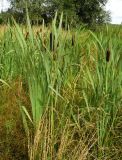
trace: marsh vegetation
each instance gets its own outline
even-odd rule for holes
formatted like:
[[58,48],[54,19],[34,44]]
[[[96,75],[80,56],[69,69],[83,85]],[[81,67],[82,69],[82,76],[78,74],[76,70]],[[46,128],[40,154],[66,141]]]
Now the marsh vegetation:
[[0,146],[0,154],[1,160],[28,160],[87,160],[122,160],[122,83],[122,27],[109,25],[101,28],[94,32],[84,28],[70,29],[66,30],[62,29],[62,15],[59,24],[56,23],[56,16],[49,28],[43,23],[40,27],[31,27],[28,17],[26,29],[24,29],[14,21],[12,26],[8,25],[3,33],[0,37],[0,135],[1,139]]

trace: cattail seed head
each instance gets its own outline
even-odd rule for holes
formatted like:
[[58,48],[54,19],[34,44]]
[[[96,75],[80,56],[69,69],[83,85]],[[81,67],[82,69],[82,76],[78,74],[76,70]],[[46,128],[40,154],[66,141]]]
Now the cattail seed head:
[[42,28],[40,28],[40,32],[42,32]]
[[76,45],[75,44],[75,35],[72,35],[72,46]]
[[26,32],[25,39],[26,41],[29,35],[29,32]]
[[43,42],[43,46],[45,49],[46,51],[46,39],[44,39]]
[[36,34],[36,36],[39,36],[39,31],[37,31]]
[[53,35],[51,31],[50,36],[50,50],[53,51],[54,47],[53,46],[54,42],[53,41]]
[[59,47],[59,41],[57,44],[57,47]]
[[109,49],[107,49],[106,56],[106,62],[109,62],[110,60],[110,55],[111,53]]

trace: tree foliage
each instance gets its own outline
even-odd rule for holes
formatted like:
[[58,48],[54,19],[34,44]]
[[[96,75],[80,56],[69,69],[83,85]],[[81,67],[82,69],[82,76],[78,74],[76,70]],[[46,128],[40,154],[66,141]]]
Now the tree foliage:
[[11,4],[11,14],[20,22],[25,22],[26,18],[26,5],[27,5],[31,21],[33,22],[31,23],[41,23],[42,21],[42,19],[44,19],[46,23],[50,22],[51,20],[54,16],[56,11],[59,13],[63,12],[64,14],[64,19],[67,20],[68,23],[72,25],[76,25],[78,23],[84,23],[90,26],[97,24],[100,24],[105,22],[110,21],[110,15],[106,10],[105,12],[104,6],[106,5],[107,1],[108,0],[20,0],[9,0]]

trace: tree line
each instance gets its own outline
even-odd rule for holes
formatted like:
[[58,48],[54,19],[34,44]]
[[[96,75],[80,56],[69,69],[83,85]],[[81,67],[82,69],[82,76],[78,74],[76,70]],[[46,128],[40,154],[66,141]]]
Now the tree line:
[[67,23],[72,26],[76,26],[77,24],[81,24],[81,23],[85,24],[89,26],[93,26],[97,24],[100,24],[105,23],[110,21],[110,14],[109,12],[105,10],[105,6],[108,0],[7,0],[10,2],[11,6],[6,12],[2,12],[0,15],[0,23],[6,23],[11,17],[11,16],[15,18],[15,20],[19,23],[26,23],[26,6],[27,6],[29,14],[30,19],[32,24],[41,24],[44,18],[45,23],[47,24],[51,22],[55,14],[55,12],[58,12],[59,17],[60,15],[63,11],[64,19],[64,24]]

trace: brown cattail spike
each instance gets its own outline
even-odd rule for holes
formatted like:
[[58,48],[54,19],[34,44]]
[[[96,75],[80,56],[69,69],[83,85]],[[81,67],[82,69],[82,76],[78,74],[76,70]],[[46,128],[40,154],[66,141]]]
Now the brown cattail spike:
[[36,36],[39,36],[39,31],[37,31],[36,34]]
[[40,28],[40,32],[42,32],[42,28]]
[[52,32],[50,34],[50,50],[53,51],[54,49],[54,40]]
[[111,53],[109,49],[107,49],[106,56],[106,62],[109,62],[110,60],[110,55]]
[[26,41],[28,39],[29,33],[30,32],[26,32],[25,39]]
[[72,35],[72,46],[76,45],[75,44],[75,35]]

